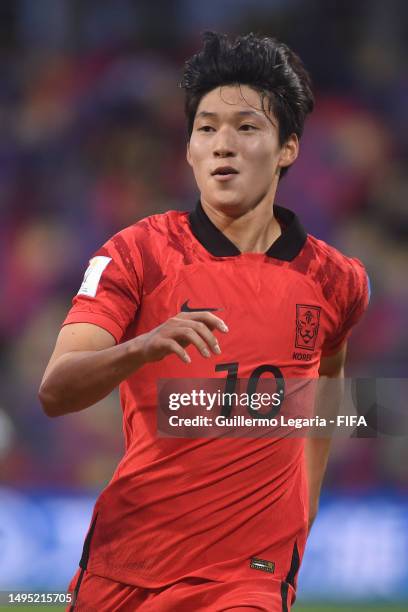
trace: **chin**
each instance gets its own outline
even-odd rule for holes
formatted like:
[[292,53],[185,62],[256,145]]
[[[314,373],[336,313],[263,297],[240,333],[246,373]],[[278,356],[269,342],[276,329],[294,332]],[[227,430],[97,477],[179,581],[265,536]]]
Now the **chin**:
[[204,196],[205,201],[209,203],[213,208],[218,209],[226,209],[230,210],[234,209],[241,210],[241,211],[249,208],[249,204],[244,202],[237,194],[228,193],[224,192],[224,193],[211,194],[211,196],[207,198]]

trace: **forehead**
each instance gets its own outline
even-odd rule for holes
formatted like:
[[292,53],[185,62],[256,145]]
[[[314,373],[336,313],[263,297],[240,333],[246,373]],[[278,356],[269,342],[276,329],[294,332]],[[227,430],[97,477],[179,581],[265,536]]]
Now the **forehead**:
[[260,116],[264,117],[265,113],[272,118],[271,114],[268,110],[267,104],[262,105],[262,94],[248,85],[236,84],[238,85],[228,85],[220,86],[207,93],[200,101],[197,110],[197,115],[201,112],[224,113],[234,113],[242,111],[256,111]]

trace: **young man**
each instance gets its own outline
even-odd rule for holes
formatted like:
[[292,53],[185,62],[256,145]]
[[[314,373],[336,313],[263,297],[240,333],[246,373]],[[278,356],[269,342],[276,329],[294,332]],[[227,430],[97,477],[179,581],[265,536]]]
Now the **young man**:
[[309,77],[298,57],[286,46],[273,39],[247,35],[230,42],[225,36],[207,33],[203,49],[186,63],[184,79],[189,137],[187,155],[202,198],[191,214],[173,211],[150,217],[116,234],[94,256],[61,331],[40,388],[40,398],[47,416],[57,416],[88,408],[120,384],[126,451],[111,481],[97,501],[78,570],[69,587],[76,595],[75,610],[183,611],[198,610],[289,610],[295,596],[296,581],[308,531],[315,515],[329,448],[328,440],[298,438],[187,439],[158,437],[156,429],[158,379],[225,378],[231,373],[245,380],[268,371],[282,378],[342,377],[348,333],[367,307],[367,282],[363,266],[307,234],[292,211],[273,205],[279,179],[296,159],[305,118],[314,106]]

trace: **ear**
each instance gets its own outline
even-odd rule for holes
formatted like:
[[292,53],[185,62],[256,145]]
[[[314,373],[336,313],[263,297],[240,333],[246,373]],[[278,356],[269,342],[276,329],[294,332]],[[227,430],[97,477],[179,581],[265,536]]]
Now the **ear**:
[[188,163],[192,168],[192,163],[190,149],[190,143],[188,140],[186,148],[186,158]]
[[289,137],[283,145],[281,149],[279,158],[278,167],[287,167],[291,165],[297,159],[299,152],[299,141],[297,135],[293,133]]

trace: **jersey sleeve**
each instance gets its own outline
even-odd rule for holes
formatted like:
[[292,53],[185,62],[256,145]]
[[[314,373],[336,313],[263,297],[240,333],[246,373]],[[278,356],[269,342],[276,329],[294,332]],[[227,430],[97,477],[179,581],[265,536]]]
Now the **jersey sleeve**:
[[142,259],[139,250],[136,245],[129,244],[123,231],[112,238],[94,254],[90,261],[80,288],[77,294],[73,299],[71,308],[63,324],[82,323],[90,323],[102,327],[114,337],[117,343],[121,341],[129,325],[134,319],[141,300],[143,277]]
[[326,338],[323,345],[322,356],[328,356],[336,354],[350,335],[353,327],[358,323],[367,308],[370,297],[370,289],[369,278],[363,265],[358,259],[351,259],[352,267],[345,276],[342,287],[344,291],[343,306],[340,310],[338,324],[331,335]]

